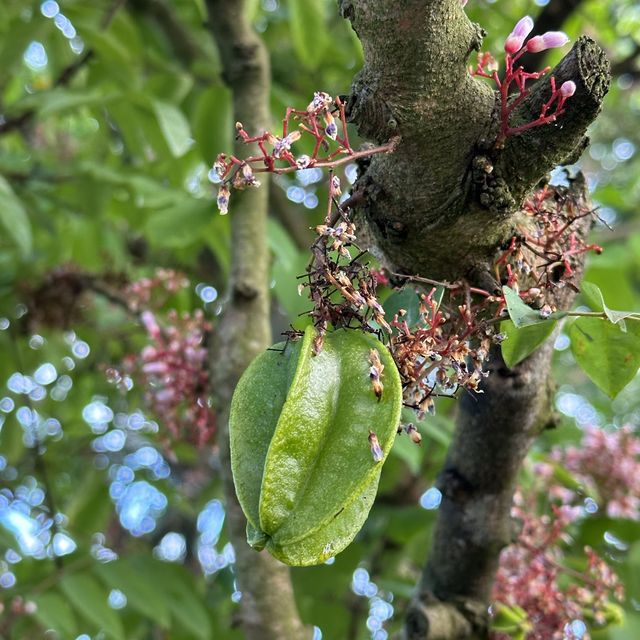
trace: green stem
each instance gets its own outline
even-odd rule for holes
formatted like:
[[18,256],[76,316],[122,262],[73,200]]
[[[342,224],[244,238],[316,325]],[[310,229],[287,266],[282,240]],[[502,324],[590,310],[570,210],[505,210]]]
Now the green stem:
[[[573,311],[565,312],[558,313],[556,317],[563,317],[567,316],[574,317],[597,317],[605,319],[608,319],[606,312],[595,312]],[[624,320],[640,320],[640,314],[637,314],[633,314],[625,317]]]

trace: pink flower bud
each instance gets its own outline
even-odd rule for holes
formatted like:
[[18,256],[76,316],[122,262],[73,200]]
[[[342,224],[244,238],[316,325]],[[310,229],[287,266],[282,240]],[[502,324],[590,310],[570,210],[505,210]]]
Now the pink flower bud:
[[529,16],[525,16],[518,21],[513,30],[511,34],[512,35],[524,38],[526,38],[532,30],[534,25],[533,19]]
[[172,388],[165,388],[160,390],[155,393],[155,401],[161,404],[166,404],[171,402],[175,400],[176,396],[176,391]]
[[541,36],[535,36],[527,42],[527,48],[526,46],[527,51],[534,53],[539,52],[545,49],[544,43]]
[[159,362],[150,362],[143,365],[142,370],[145,374],[152,375],[165,374],[167,371],[167,364],[164,362]]
[[532,30],[534,25],[533,19],[526,15],[524,18],[520,19],[507,39],[504,46],[505,51],[509,54],[513,54],[521,49],[526,38]]
[[572,81],[565,81],[561,86],[559,91],[561,96],[567,98],[575,94],[576,88],[576,84]]
[[160,337],[161,332],[154,315],[152,312],[147,310],[141,314],[141,320],[143,325],[147,331],[149,335],[153,338]]
[[569,38],[566,33],[559,31],[550,31],[543,34],[542,38],[547,48],[557,48],[563,46],[569,42]]
[[540,52],[550,48],[557,48],[565,45],[569,41],[569,37],[564,32],[554,31],[549,31],[540,36],[536,36],[530,39],[527,44],[527,50],[534,53]]

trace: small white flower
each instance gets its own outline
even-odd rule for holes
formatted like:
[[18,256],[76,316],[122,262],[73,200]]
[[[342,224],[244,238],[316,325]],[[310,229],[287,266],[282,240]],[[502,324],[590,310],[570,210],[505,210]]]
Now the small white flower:
[[228,213],[228,209],[230,194],[230,190],[227,184],[222,184],[218,191],[217,200],[217,204],[220,214],[224,215]]

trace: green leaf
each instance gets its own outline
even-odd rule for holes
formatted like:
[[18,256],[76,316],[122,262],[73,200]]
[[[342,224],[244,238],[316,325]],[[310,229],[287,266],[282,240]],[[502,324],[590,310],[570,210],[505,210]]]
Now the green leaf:
[[627,558],[628,572],[628,577],[625,581],[625,589],[630,597],[637,599],[640,595],[640,541],[636,541],[630,547]]
[[391,455],[399,457],[406,465],[413,475],[419,474],[421,461],[423,456],[423,449],[420,445],[416,445],[406,434],[403,434],[397,437],[391,450]]
[[228,88],[221,86],[213,86],[202,92],[199,97],[192,118],[192,124],[194,136],[202,157],[207,164],[211,165],[219,152],[229,153],[233,152],[233,140],[235,133],[232,110],[231,93]]
[[581,493],[586,496],[590,497],[596,502],[600,502],[600,497],[594,487],[585,484],[561,464],[547,459],[547,464],[549,464],[553,470],[553,477],[560,485],[569,489],[572,491]]
[[502,354],[504,361],[510,369],[523,360],[541,345],[552,333],[556,325],[556,321],[549,321],[517,328],[511,320],[501,322],[500,329],[506,336],[501,346]]
[[203,240],[204,230],[217,214],[215,204],[209,200],[198,200],[184,196],[184,201],[152,215],[146,223],[146,233],[152,245],[163,248],[178,248],[187,246],[198,241]]
[[85,41],[97,55],[102,60],[107,61],[115,67],[118,66],[129,74],[131,70],[132,62],[131,50],[127,45],[118,38],[113,29],[105,30],[94,24],[82,19],[75,21],[75,25]]
[[606,306],[602,292],[598,286],[589,282],[583,282],[581,286],[581,292],[585,298],[589,306],[596,311],[603,311],[611,323],[615,324],[619,324],[622,331],[626,332],[627,328],[624,320],[629,319],[640,320],[640,313],[636,312],[622,311],[611,310]]
[[121,590],[127,598],[129,604],[135,609],[148,618],[158,623],[166,629],[170,624],[170,613],[162,591],[162,586],[136,571],[127,560],[118,560],[104,564],[100,564],[95,567],[95,571],[99,577],[108,587]]
[[95,162],[87,161],[81,163],[77,170],[80,175],[89,177],[97,182],[110,186],[125,188],[129,193],[136,206],[152,209],[160,209],[175,205],[184,200],[188,200],[184,191],[165,186],[160,181],[147,176],[133,173],[129,170],[121,171]]
[[59,637],[64,638],[70,637],[75,637],[77,633],[77,622],[74,614],[68,602],[58,593],[52,591],[32,597],[37,607],[34,615],[46,630],[52,629],[56,631]]
[[625,613],[623,624],[620,626],[614,627],[609,630],[609,636],[610,640],[630,640],[640,637],[640,616],[636,612],[630,613],[630,612]]
[[195,637],[202,640],[211,640],[211,625],[204,602],[195,587],[193,577],[180,565],[156,561],[148,556],[139,555],[132,558],[132,564],[137,570],[140,575],[153,582],[162,586],[172,618],[190,634]]
[[311,70],[319,67],[327,42],[326,35],[325,14],[324,9],[326,5],[322,2],[306,0],[288,0],[289,14],[289,20],[292,41],[297,54],[304,65]]
[[611,397],[615,397],[635,376],[640,365],[640,327],[635,323],[630,324],[627,332],[623,332],[619,324],[614,324],[598,318],[580,317],[572,324],[568,332],[571,339],[571,346],[574,357],[590,379],[601,389]]
[[638,299],[632,285],[632,280],[637,258],[640,254],[640,244],[635,243],[632,235],[625,244],[609,246],[604,253],[595,260],[589,262],[588,268],[585,274],[584,280],[595,284],[605,291],[608,303],[616,308],[634,308]]
[[108,592],[91,576],[85,573],[65,574],[60,582],[60,587],[74,608],[80,615],[103,631],[109,637],[118,640],[124,640],[124,633],[121,620],[118,615],[108,604]]
[[47,117],[53,114],[76,108],[98,104],[103,106],[112,100],[118,98],[121,94],[115,93],[108,95],[104,95],[101,91],[95,90],[74,90],[58,88],[48,91],[42,91],[28,96],[17,105],[23,110],[30,109],[35,109],[42,118]]
[[416,325],[420,319],[420,298],[414,286],[409,285],[392,294],[384,302],[385,318],[390,324],[393,320],[395,315],[399,313],[400,309],[404,309],[407,313],[401,319],[406,321],[410,328]]
[[191,147],[193,142],[189,123],[182,111],[176,106],[170,103],[158,100],[152,100],[151,104],[161,130],[168,146],[171,152],[174,157],[180,157],[186,153]]
[[89,466],[86,473],[82,476],[81,483],[83,490],[75,492],[65,510],[71,529],[79,534],[89,531],[100,531],[106,526],[109,518],[112,514],[112,506],[108,496],[108,486],[104,472]]
[[298,285],[304,280],[297,280],[298,276],[304,274],[309,260],[308,252],[299,250],[286,230],[276,221],[270,218],[267,223],[267,236],[269,247],[273,255],[273,260],[271,273],[274,284],[273,290],[289,319],[296,328],[304,328],[309,322],[308,316],[301,316],[311,308],[307,288],[299,294]]
[[17,246],[24,258],[31,253],[32,247],[32,236],[31,225],[27,213],[20,200],[16,195],[8,182],[4,177],[0,175],[0,223],[5,229],[8,235]]
[[513,634],[512,638],[524,637],[524,634],[532,628],[526,611],[517,605],[511,606],[498,602],[495,606],[496,610],[491,622],[491,629],[498,632]]
[[530,307],[523,302],[517,292],[507,286],[503,286],[502,288],[509,313],[510,319],[517,328],[548,322],[548,319],[543,318],[538,311]]
[[[0,17],[2,25],[0,43],[0,59],[2,63],[0,67],[0,87],[4,88],[11,78],[18,76],[23,64],[23,54],[31,41],[40,41],[44,38],[49,38],[52,30],[53,22],[48,20],[30,20],[26,21],[20,11],[8,12]],[[10,3],[1,3],[3,9]]]
[[273,254],[275,259],[281,261],[286,269],[292,269],[297,265],[299,252],[293,240],[289,234],[280,223],[270,217],[267,222],[267,237],[269,248]]

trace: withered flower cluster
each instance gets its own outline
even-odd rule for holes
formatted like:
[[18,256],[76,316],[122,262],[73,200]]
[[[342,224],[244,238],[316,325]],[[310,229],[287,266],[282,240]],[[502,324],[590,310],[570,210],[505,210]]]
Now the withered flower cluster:
[[507,247],[495,262],[495,269],[497,278],[518,292],[524,301],[535,308],[540,308],[542,316],[556,310],[549,298],[549,292],[570,283],[580,256],[586,252],[593,251],[599,255],[603,248],[596,244],[588,244],[578,228],[581,219],[597,217],[597,211],[590,207],[578,188],[573,187],[545,185],[525,201],[522,210],[522,218],[516,234],[510,240]]
[[[391,328],[384,316],[384,310],[376,296],[377,282],[368,265],[361,260],[364,254],[355,243],[355,226],[344,208],[334,199],[340,184],[334,176],[330,180],[330,193],[336,213],[333,217],[330,212],[324,224],[316,226],[318,237],[311,247],[312,259],[303,277],[307,281],[299,284],[299,293],[307,287],[313,307],[309,314],[318,333],[314,345],[314,350],[317,354],[322,348],[325,333],[330,325],[334,328],[357,328],[364,331],[379,333],[383,331],[391,334]],[[352,258],[351,250],[358,251]]]
[[[517,291],[524,302],[539,310],[541,317],[548,317],[554,310],[554,291],[572,281],[578,256],[587,251],[601,252],[600,246],[585,243],[577,224],[584,217],[597,215],[575,188],[545,185],[524,203],[517,233],[507,242],[494,263],[495,288],[489,291],[476,287],[465,281],[447,283],[409,275],[391,274],[395,277],[405,278],[414,289],[416,298],[412,314],[401,308],[393,318],[386,314],[376,295],[376,284],[387,279],[379,272],[372,270],[356,244],[356,228],[349,216],[348,202],[341,206],[335,197],[341,193],[337,177],[330,177],[328,213],[324,223],[315,227],[318,236],[311,248],[312,258],[299,290],[308,289],[313,308],[309,313],[319,334],[314,346],[316,352],[321,351],[324,333],[330,328],[348,327],[376,333],[388,346],[400,373],[403,385],[405,406],[413,408],[419,420],[435,410],[434,399],[437,395],[454,396],[460,388],[472,392],[481,392],[480,383],[488,374],[485,367],[493,344],[501,343],[505,336],[500,331],[500,322],[507,318],[506,302],[499,286],[506,285]],[[381,372],[373,382],[383,384]]]

